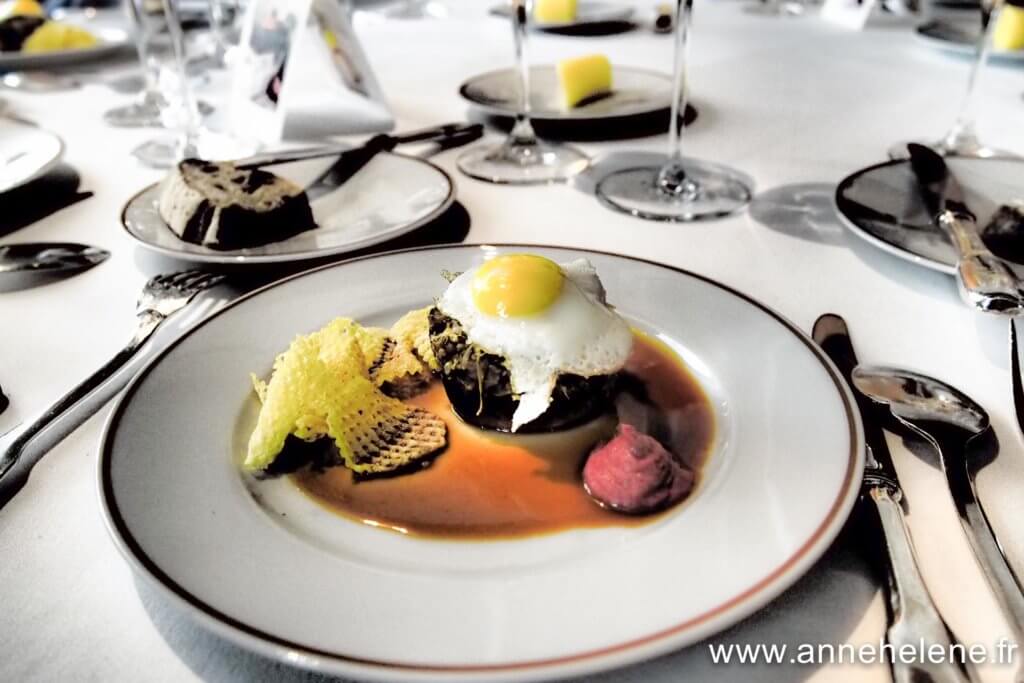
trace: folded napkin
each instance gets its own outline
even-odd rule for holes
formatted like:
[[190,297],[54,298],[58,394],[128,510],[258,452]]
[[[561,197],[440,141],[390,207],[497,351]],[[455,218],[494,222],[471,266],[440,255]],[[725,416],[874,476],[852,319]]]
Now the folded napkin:
[[92,192],[79,192],[80,175],[67,164],[60,164],[47,174],[29,183],[4,193],[0,193],[0,238],[36,222],[73,204],[92,196]]
[[303,0],[289,4],[286,10],[272,0],[256,0],[249,5],[241,45],[232,55],[232,83],[231,114],[234,125],[251,135],[268,142],[284,139],[316,139],[334,135],[382,132],[393,129],[394,120],[363,50],[352,28],[349,16],[336,0]]

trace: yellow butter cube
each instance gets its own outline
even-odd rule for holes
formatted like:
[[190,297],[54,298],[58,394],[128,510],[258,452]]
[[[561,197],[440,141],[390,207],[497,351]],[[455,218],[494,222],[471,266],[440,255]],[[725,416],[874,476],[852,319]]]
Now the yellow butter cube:
[[1008,4],[1004,4],[994,28],[992,40],[994,48],[1001,50],[1024,50],[1024,7]]
[[612,69],[611,64],[607,57],[599,54],[561,60],[557,65],[557,72],[563,98],[563,105],[568,109],[577,106],[580,102],[601,94],[610,92],[612,88]]
[[577,0],[535,0],[533,15],[534,19],[539,23],[568,23],[575,19],[577,11]]

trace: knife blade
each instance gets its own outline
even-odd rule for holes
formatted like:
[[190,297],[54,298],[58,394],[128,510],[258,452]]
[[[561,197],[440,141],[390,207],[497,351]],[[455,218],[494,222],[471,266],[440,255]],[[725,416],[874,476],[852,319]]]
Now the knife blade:
[[458,124],[447,124],[396,136],[380,134],[373,137],[363,145],[341,153],[332,165],[305,188],[308,198],[312,201],[333,191],[344,184],[363,168],[379,153],[392,151],[396,146],[413,143],[432,141],[444,146],[453,146],[474,140],[482,135],[483,127],[479,124],[462,125]]
[[910,166],[917,180],[921,196],[935,224],[947,234],[957,254],[957,281],[961,296],[968,304],[985,312],[1009,315],[1024,313],[1024,287],[1013,271],[989,250],[981,239],[976,218],[966,204],[962,188],[942,157],[927,146],[911,143],[907,147],[910,157]]
[[[858,391],[852,391],[862,418],[865,440],[869,455],[865,468],[887,479],[899,488],[898,479],[881,425],[885,423],[887,411],[876,404]],[[823,349],[839,370],[845,381],[852,386],[851,375],[858,362],[845,321],[838,315],[826,314],[819,317],[813,326],[812,336],[815,342]]]
[[976,222],[976,216],[970,211],[965,202],[963,190],[955,177],[950,171],[943,157],[927,146],[914,143],[907,144],[912,169],[917,179],[922,198],[931,215],[937,216],[944,211],[951,211]]
[[362,146],[353,148],[336,144],[258,154],[234,162],[236,168],[248,170],[277,165],[334,156],[343,157],[348,155],[357,158],[362,147],[371,143],[375,145],[390,141],[391,147],[406,144],[429,141],[442,142],[452,139],[470,138],[475,139],[483,135],[483,124],[464,124],[450,123],[396,135],[377,135]]
[[[862,417],[867,454],[860,506],[874,506],[876,523],[867,533],[872,537],[880,535],[884,542],[884,552],[879,553],[885,571],[888,596],[888,621],[886,639],[897,653],[906,647],[939,645],[946,652],[951,652],[956,639],[942,618],[934,604],[917,567],[913,545],[901,505],[903,495],[882,428],[881,409],[852,387],[851,374],[858,361],[845,321],[836,314],[825,314],[818,318],[813,327],[812,336],[834,363],[851,389]],[[896,683],[933,681],[937,683],[964,683],[976,680],[973,670],[949,657],[936,662],[929,657],[913,662],[900,656],[888,660]]]
[[29,272],[44,273],[54,273],[76,271],[92,267],[106,260],[110,255],[109,251],[84,244],[51,242],[53,243],[19,243],[0,246],[0,274],[25,273]]

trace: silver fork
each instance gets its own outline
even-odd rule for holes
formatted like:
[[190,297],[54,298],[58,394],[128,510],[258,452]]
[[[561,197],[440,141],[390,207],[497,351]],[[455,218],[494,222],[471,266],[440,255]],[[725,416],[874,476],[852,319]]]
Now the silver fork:
[[[27,478],[29,470],[46,451],[40,452],[37,457],[18,468],[20,476],[6,477],[14,466],[20,462],[28,444],[63,415],[83,402],[127,363],[165,320],[184,307],[199,293],[223,281],[225,276],[192,270],[154,276],[145,284],[136,305],[137,328],[130,342],[103,366],[34,419],[0,437],[0,501],[1,507]],[[91,405],[89,412],[77,414],[78,422],[49,445],[53,447],[89,416],[95,413],[106,401]],[[9,482],[12,477],[18,481]]]

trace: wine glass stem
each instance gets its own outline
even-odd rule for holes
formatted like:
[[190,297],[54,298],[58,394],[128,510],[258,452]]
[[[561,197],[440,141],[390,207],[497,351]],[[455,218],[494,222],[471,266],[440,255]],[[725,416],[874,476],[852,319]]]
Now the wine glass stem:
[[686,69],[686,58],[690,23],[692,12],[692,0],[677,0],[674,57],[673,93],[670,112],[670,124],[667,161],[657,177],[660,189],[674,195],[695,196],[698,190],[696,183],[686,175],[682,160],[681,138],[688,96],[688,87]]
[[957,117],[953,126],[946,137],[946,146],[954,149],[977,142],[974,127],[975,121],[974,108],[976,87],[981,70],[987,62],[990,49],[990,31],[993,24],[992,19],[995,4],[990,0],[981,0],[981,30],[976,46],[976,53],[974,61],[970,69],[965,93]]
[[513,0],[512,15],[516,64],[519,80],[519,105],[511,135],[514,144],[527,145],[536,144],[537,140],[530,119],[530,112],[531,108],[529,95],[530,77],[530,70],[526,50],[528,16],[532,0]]
[[184,34],[177,11],[176,0],[162,0],[163,7],[173,51],[174,74],[178,87],[179,104],[182,116],[179,145],[179,156],[195,156],[199,124],[198,117],[198,108],[192,95],[187,76]]
[[228,9],[226,5],[227,0],[208,0],[207,7],[207,12],[210,20],[211,32],[214,42],[215,59],[220,63],[223,63],[227,48],[226,26],[228,21]]
[[144,80],[144,86],[139,101],[144,102],[158,95],[158,74],[150,58],[150,42],[153,36],[153,30],[146,20],[144,13],[145,9],[142,5],[143,0],[130,0],[127,4],[136,33],[135,44]]

